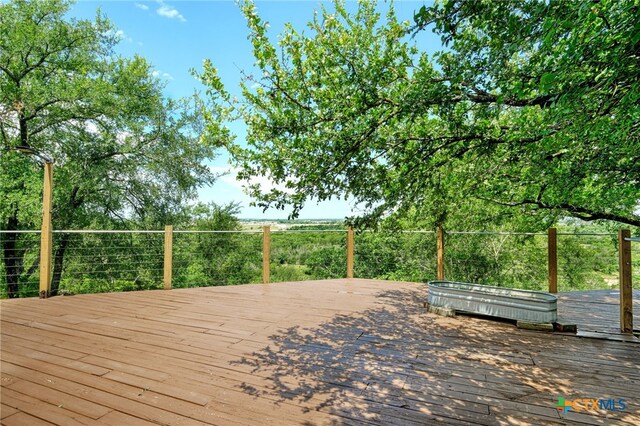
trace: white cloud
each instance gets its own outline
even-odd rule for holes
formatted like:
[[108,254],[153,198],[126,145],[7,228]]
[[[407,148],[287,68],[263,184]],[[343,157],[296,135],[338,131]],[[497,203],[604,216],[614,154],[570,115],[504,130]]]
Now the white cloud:
[[187,20],[178,10],[173,7],[166,4],[162,1],[158,1],[160,7],[155,11],[161,16],[166,17],[170,19],[177,19],[183,22]]
[[252,177],[248,182],[236,179],[239,169],[232,167],[211,166],[210,170],[215,174],[223,175],[219,179],[226,184],[241,190],[245,191],[247,186],[258,184],[263,192],[268,192],[273,189],[277,189],[289,193],[295,192],[281,184],[277,185],[272,182],[270,178],[265,176],[260,176]]
[[131,37],[127,36],[123,30],[117,30],[115,33],[115,35],[119,41],[123,41],[132,42],[133,40]]
[[122,30],[116,30],[110,29],[104,34],[109,37],[114,37],[117,42],[120,42],[125,41],[130,43],[134,41],[133,40],[130,36],[126,35],[124,31]]
[[170,74],[166,72],[164,72],[160,70],[156,70],[152,71],[152,76],[155,77],[160,77],[167,80],[174,80],[174,77]]
[[[274,219],[286,219],[291,209],[279,210],[271,208],[265,213],[261,207],[250,207],[252,200],[246,193],[245,189],[247,182],[237,180],[237,168],[219,165],[220,166],[208,166],[212,172],[218,175],[226,173],[218,178],[215,184],[211,187],[199,189],[199,197],[201,201],[213,201],[220,205],[231,202],[239,202],[243,211],[239,214],[239,218],[248,218],[269,220]],[[320,202],[316,202],[311,198],[300,213],[300,219],[339,219],[347,216],[362,215],[366,210],[359,207],[352,198],[344,199],[334,198],[336,199]],[[275,185],[267,177],[258,177],[250,179],[249,184],[260,184],[262,191],[267,192],[272,189],[277,188],[292,193],[293,191],[280,185]]]
[[134,3],[136,7],[142,10],[146,10],[145,11],[149,9],[149,6],[145,5],[147,4],[138,3]]

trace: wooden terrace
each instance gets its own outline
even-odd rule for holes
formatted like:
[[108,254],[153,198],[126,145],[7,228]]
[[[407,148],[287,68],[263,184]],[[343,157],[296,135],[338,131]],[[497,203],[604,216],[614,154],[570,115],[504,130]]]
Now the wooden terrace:
[[[422,284],[354,279],[68,296],[45,299],[1,300],[1,421],[3,425],[86,424],[114,425],[283,424],[456,424],[500,425],[505,424],[640,424],[640,345],[632,341],[580,338],[576,335],[522,330],[509,323],[466,317],[445,318],[425,312],[426,286]],[[575,313],[584,323],[617,324],[620,319],[615,306],[608,321],[605,304],[594,310],[597,294],[576,297],[562,295],[559,312],[567,305],[567,321]],[[626,407],[623,411],[563,412],[556,409],[559,396],[569,400],[580,398],[624,399]]]

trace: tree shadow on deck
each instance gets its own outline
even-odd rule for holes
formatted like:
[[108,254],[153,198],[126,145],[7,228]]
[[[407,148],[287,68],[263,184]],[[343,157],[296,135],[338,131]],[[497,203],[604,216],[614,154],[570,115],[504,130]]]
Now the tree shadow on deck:
[[[270,345],[235,362],[252,367],[252,374],[269,379],[270,387],[259,389],[243,382],[241,388],[248,394],[302,406],[306,410],[317,410],[341,416],[348,423],[358,422],[416,424],[432,423],[436,421],[463,424],[565,423],[569,421],[585,421],[593,424],[608,423],[613,419],[632,423],[640,421],[637,396],[640,392],[640,368],[635,347],[619,343],[594,341],[553,334],[519,330],[509,324],[466,317],[446,318],[427,313],[423,306],[425,295],[413,290],[390,290],[377,293],[375,307],[348,315],[337,315],[316,327],[291,327],[269,336]],[[627,411],[587,413],[561,413],[555,407],[560,396],[567,398],[626,398],[628,406]]]

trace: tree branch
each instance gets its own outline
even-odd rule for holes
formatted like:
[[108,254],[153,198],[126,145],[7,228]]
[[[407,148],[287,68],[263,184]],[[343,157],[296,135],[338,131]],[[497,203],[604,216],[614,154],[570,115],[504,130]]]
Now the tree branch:
[[548,204],[538,200],[531,200],[527,199],[517,202],[507,202],[479,197],[480,199],[501,205],[510,207],[514,207],[528,205],[532,205],[540,209],[547,210],[563,210],[576,218],[587,221],[606,220],[622,223],[633,226],[640,227],[640,217],[636,216],[623,216],[618,214],[595,211],[585,207],[576,206],[568,203]]
[[45,108],[49,106],[62,101],[61,99],[56,98],[47,101],[35,107],[34,108],[32,113],[25,117],[25,121],[29,121],[36,117],[37,114]]
[[[541,108],[549,107],[551,102],[559,95],[555,94],[549,94],[527,99],[521,99],[504,97],[501,101],[504,105],[516,107],[534,106],[538,106]],[[468,99],[475,103],[482,104],[493,103],[497,103],[500,97],[480,89],[473,89],[473,93],[467,93],[463,95],[456,96],[452,99],[455,103],[465,99]]]
[[19,79],[6,67],[1,64],[0,65],[0,71],[2,71],[7,74],[14,83],[18,83],[19,81]]

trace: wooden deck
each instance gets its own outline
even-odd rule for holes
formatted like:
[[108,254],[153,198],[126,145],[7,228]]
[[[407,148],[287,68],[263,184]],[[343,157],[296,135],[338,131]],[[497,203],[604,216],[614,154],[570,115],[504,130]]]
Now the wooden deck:
[[[578,336],[622,340],[640,342],[638,337],[620,332],[620,290],[610,290],[578,291],[559,294],[558,310],[562,321],[578,325]],[[633,293],[634,327],[634,333],[640,334],[640,291],[636,290]]]
[[[640,344],[581,338],[569,335],[521,330],[511,324],[466,317],[447,318],[426,313],[422,303],[426,297],[425,285],[369,280],[332,280],[324,281],[58,297],[50,299],[5,300],[1,302],[1,421],[3,425],[78,424],[124,425],[261,424],[431,424],[437,422],[453,424],[640,424]],[[565,412],[557,411],[558,396],[570,400],[581,398],[625,399],[625,411]]]

